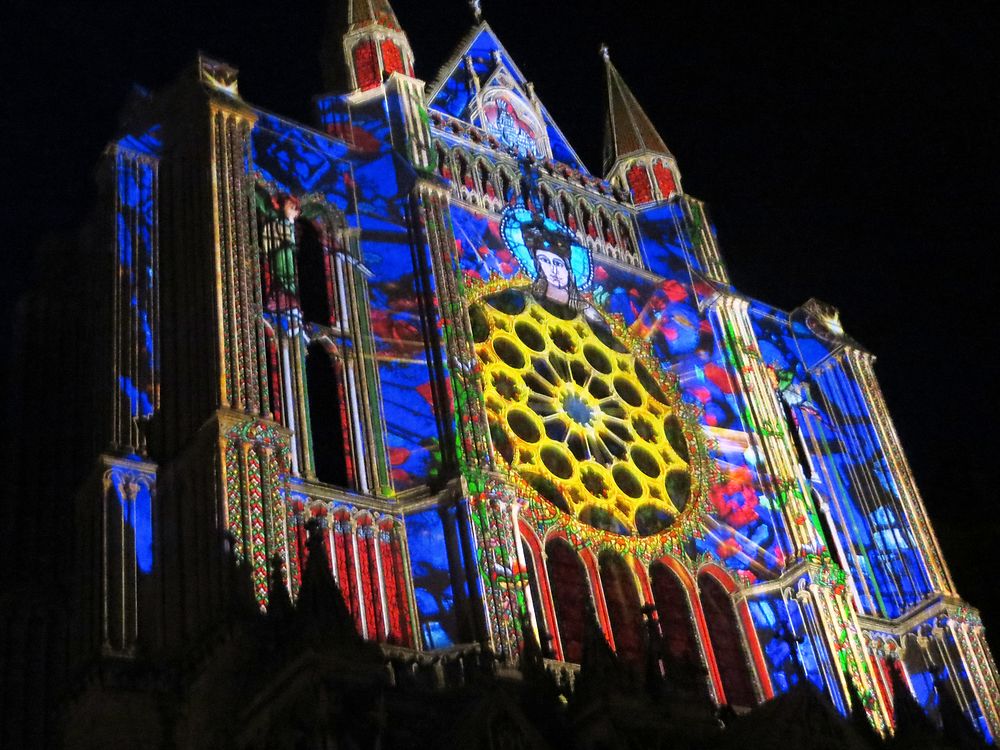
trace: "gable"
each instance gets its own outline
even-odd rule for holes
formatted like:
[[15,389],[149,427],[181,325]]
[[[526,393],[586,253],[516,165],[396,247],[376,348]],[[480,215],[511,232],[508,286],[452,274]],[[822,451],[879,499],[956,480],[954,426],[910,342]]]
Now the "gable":
[[[521,99],[528,101],[528,82],[485,21],[474,29],[459,46],[457,51],[441,70],[431,88],[429,108],[478,126],[480,122],[474,122],[472,74],[477,77],[481,90],[494,89],[507,89]],[[586,174],[590,174],[546,109],[541,104],[542,126],[549,141],[553,159]],[[466,55],[472,60],[472,73],[465,62]]]

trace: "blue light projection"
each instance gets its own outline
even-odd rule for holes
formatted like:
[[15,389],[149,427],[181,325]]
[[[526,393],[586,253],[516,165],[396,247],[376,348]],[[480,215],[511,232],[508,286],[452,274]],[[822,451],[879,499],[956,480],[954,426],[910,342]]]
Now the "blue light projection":
[[130,405],[130,413],[134,416],[146,416],[152,414],[153,410],[153,405],[147,393],[140,390],[132,381],[129,377],[123,375],[119,377],[119,386],[121,390],[128,398]]
[[[773,373],[773,380],[792,417],[787,428],[800,438],[810,455],[802,464],[818,496],[827,502],[840,533],[840,546],[859,556],[858,564],[850,567],[866,611],[896,617],[931,591],[923,561],[916,547],[882,446],[872,426],[874,420],[853,377],[845,371],[843,362],[830,356],[837,342],[824,334],[818,324],[800,311],[790,317],[756,302],[752,310],[752,320],[764,365]],[[821,362],[826,363],[818,375],[811,374],[810,367]]]
[[[618,316],[637,339],[648,341],[664,369],[678,378],[682,398],[702,411],[702,424],[714,446],[713,455],[725,476],[709,497],[713,512],[705,518],[704,534],[687,542],[690,555],[707,554],[753,579],[773,577],[783,566],[789,539],[776,505],[762,493],[747,428],[742,419],[737,389],[729,375],[722,335],[711,309],[699,310],[698,298],[711,295],[712,290],[693,273],[683,228],[674,210],[664,210],[655,224],[643,223],[646,253],[657,260],[656,277],[597,255],[579,290],[588,301],[608,313]],[[452,216],[462,274],[472,283],[501,279],[528,284],[536,272],[517,251],[517,242],[505,241],[500,218],[452,205]]]
[[458,628],[454,605],[453,585],[449,569],[446,540],[441,516],[437,509],[430,509],[406,518],[407,537],[412,568],[414,592],[420,617],[420,628],[424,647],[430,649],[446,647],[458,641]]
[[119,141],[115,154],[115,170],[118,213],[116,217],[117,265],[123,284],[129,290],[128,303],[133,322],[126,330],[137,332],[138,338],[134,345],[139,355],[131,373],[119,376],[119,387],[129,404],[132,418],[149,418],[155,407],[156,355],[151,315],[155,305],[156,221],[156,159],[162,146],[158,125],[141,134],[127,136]]
[[143,475],[136,476],[132,471],[112,470],[111,478],[120,507],[123,520],[132,530],[134,535],[134,551],[137,568],[140,572],[148,574],[152,571],[153,558],[152,500],[150,488],[155,480]]
[[[471,58],[473,69],[482,86],[494,75],[500,65],[508,72],[517,86],[526,91],[528,83],[490,28],[484,27],[456,56],[457,60],[454,66],[448,73],[430,107],[448,115],[469,121],[471,100],[474,86],[463,59],[467,55]],[[542,110],[543,122],[552,152],[553,159],[585,174],[589,173],[543,105]],[[499,59],[499,64],[494,58],[495,54]]]

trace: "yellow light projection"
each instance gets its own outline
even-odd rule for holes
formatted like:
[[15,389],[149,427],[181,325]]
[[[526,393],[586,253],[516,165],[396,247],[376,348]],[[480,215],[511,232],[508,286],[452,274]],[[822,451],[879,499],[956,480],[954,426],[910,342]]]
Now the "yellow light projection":
[[661,387],[627,347],[616,338],[596,310],[589,308],[586,314],[542,304],[525,292],[511,291],[485,298],[471,309],[476,350],[483,367],[487,411],[494,442],[501,457],[545,499],[590,526],[628,535],[648,536],[667,529],[686,504],[691,490],[690,456],[679,417]]

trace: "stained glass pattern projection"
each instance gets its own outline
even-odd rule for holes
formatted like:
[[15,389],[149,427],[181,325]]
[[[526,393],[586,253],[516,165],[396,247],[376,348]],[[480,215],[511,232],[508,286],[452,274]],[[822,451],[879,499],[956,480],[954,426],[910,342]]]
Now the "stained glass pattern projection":
[[474,311],[477,352],[483,364],[487,409],[501,455],[548,501],[590,525],[623,534],[649,535],[666,529],[686,504],[690,491],[689,453],[678,419],[663,389],[637,359],[612,336],[605,322],[576,312],[568,320],[556,313],[565,311],[538,301],[529,293],[513,291],[481,302]]

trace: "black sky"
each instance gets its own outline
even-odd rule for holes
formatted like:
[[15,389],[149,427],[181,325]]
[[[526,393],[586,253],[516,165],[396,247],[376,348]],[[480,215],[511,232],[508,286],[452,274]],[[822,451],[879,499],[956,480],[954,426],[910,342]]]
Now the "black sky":
[[[991,3],[914,3],[892,11],[875,3],[713,2],[706,0],[619,0],[589,7],[579,2],[484,1],[484,14],[589,168],[599,170],[604,102],[599,43],[608,43],[613,59],[678,159],[686,191],[709,201],[734,283],[747,293],[788,309],[814,296],[839,306],[847,332],[879,355],[877,371],[962,595],[981,608],[988,624],[1000,629],[1000,604],[992,546],[997,535],[997,447],[996,282],[989,268],[998,238],[998,139],[997,18]],[[317,58],[327,2],[319,0],[292,3],[219,1],[194,5],[115,0],[97,3],[8,1],[0,18],[0,130],[5,146],[0,157],[3,337],[7,339],[13,300],[29,281],[33,246],[44,231],[72,228],[86,216],[93,198],[92,172],[132,84],[162,88],[201,51],[240,67],[240,91],[248,101],[289,116],[309,119],[310,98],[321,91]],[[419,76],[431,81],[473,21],[463,0],[395,0],[394,7],[415,49]]]

